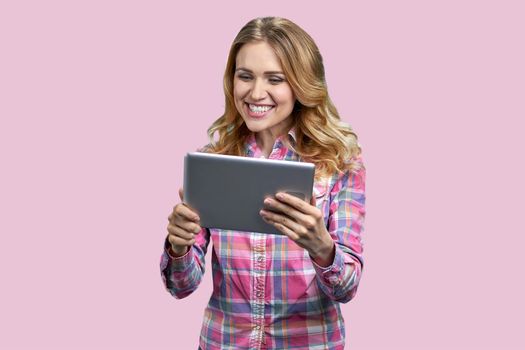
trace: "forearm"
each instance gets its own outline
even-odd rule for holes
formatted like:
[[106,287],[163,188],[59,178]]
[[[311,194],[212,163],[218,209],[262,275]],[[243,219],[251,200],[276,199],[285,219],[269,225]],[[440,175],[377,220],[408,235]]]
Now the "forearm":
[[333,264],[335,256],[335,243],[328,235],[328,241],[322,245],[314,251],[310,251],[309,254],[313,262],[314,262],[321,267],[328,267]]
[[[181,299],[189,295],[198,288],[204,273],[204,260],[203,255],[198,246],[194,246],[189,249],[183,254],[179,256],[180,252],[173,252],[168,242],[165,246],[161,259],[161,276],[166,289],[177,299]],[[202,259],[198,257],[202,254]]]
[[317,274],[318,284],[321,290],[331,299],[340,302],[345,303],[349,301],[355,296],[361,275],[361,265],[360,261],[342,250],[344,249],[336,244],[334,247],[334,257],[331,265],[324,267],[320,265],[313,259],[313,264]]
[[363,167],[358,173],[345,172],[331,189],[330,198],[328,223],[327,228],[336,246],[333,262],[329,267],[324,268],[314,263],[318,278],[319,286],[331,299],[346,303],[355,296],[360,279],[363,265],[363,249],[361,238],[364,226],[365,210],[365,171]]

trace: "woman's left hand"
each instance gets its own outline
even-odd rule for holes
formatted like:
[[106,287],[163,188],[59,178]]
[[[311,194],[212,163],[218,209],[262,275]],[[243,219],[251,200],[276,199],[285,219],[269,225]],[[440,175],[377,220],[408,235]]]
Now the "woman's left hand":
[[281,232],[297,243],[300,246],[307,250],[315,262],[322,266],[328,266],[332,263],[335,252],[335,243],[326,229],[322,212],[315,205],[315,199],[314,195],[309,203],[289,194],[278,192],[274,198],[267,197],[264,202],[266,206],[269,210],[261,210],[260,214],[266,222],[273,225]]

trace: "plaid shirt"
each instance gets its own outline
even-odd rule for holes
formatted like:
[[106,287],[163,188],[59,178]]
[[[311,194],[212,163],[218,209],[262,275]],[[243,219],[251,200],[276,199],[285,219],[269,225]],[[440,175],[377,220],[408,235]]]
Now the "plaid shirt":
[[[183,257],[172,258],[168,253],[169,243],[166,238],[164,251],[161,258],[161,275],[166,289],[176,298],[185,298],[197,288],[204,274],[205,256],[210,240],[213,242],[212,257],[213,292],[205,310],[199,345],[203,350],[236,349],[344,349],[345,327],[339,303],[345,303],[352,299],[357,290],[363,264],[361,235],[365,216],[365,168],[358,172],[339,174],[315,183],[313,191],[317,207],[322,210],[327,228],[336,244],[334,263],[327,267],[322,267],[313,262],[307,251],[285,236],[260,233],[204,228],[196,235],[196,243]],[[277,138],[269,158],[300,161],[297,154],[283,145],[282,138]],[[253,133],[246,144],[246,156],[251,157],[262,157]],[[290,142],[294,142],[295,135],[293,129],[288,135]]]

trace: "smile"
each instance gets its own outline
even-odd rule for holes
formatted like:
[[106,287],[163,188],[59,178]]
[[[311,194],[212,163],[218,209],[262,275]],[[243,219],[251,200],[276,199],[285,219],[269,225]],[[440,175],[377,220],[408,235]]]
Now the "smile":
[[261,106],[252,104],[248,104],[249,108],[252,112],[262,113],[266,112],[274,107],[272,106],[267,105]]
[[256,119],[260,119],[266,116],[275,106],[269,105],[257,105],[246,103],[247,109],[246,107],[249,116]]

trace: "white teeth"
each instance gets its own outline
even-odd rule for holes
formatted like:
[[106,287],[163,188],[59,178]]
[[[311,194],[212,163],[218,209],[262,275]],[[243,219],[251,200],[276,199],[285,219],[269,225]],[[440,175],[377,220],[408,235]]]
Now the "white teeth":
[[261,113],[267,112],[269,110],[274,106],[258,106],[250,104],[249,103],[249,107],[252,112]]

